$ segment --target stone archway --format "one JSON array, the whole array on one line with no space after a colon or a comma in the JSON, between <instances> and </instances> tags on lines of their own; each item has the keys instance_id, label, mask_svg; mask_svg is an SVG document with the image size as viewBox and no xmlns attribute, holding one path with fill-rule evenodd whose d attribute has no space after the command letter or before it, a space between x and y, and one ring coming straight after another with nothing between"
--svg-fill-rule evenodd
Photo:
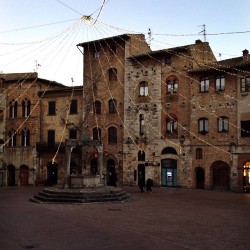
<instances>
[{"instance_id":1,"label":"stone archway","mask_svg":"<svg viewBox=\"0 0 250 250\"><path fill-rule=\"evenodd\" d=\"M214 162L211 167L212 173L212 177L213 183L212 185L213 189L226 190L228 190L230 187L230 168L228 164L222 161L216 161L218 162Z\"/></svg>"}]
</instances>

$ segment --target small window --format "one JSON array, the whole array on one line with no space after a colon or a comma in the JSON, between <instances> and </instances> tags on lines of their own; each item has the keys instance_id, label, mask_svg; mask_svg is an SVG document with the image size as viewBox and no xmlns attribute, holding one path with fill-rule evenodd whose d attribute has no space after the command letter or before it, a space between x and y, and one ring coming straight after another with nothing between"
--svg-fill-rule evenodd
<instances>
[{"instance_id":1,"label":"small window","mask_svg":"<svg viewBox=\"0 0 250 250\"><path fill-rule=\"evenodd\" d=\"M75 99L71 101L70 108L70 114L77 114L77 99L76 101Z\"/></svg>"},{"instance_id":2,"label":"small window","mask_svg":"<svg viewBox=\"0 0 250 250\"><path fill-rule=\"evenodd\" d=\"M223 117L219 117L217 120L218 132L228 132L229 128L229 119L227 117L221 116Z\"/></svg>"},{"instance_id":3,"label":"small window","mask_svg":"<svg viewBox=\"0 0 250 250\"><path fill-rule=\"evenodd\" d=\"M30 146L30 130L26 128L24 128L21 132L21 146L26 147L26 146Z\"/></svg>"},{"instance_id":4,"label":"small window","mask_svg":"<svg viewBox=\"0 0 250 250\"><path fill-rule=\"evenodd\" d=\"M108 103L109 107L109 114L113 114L117 113L117 101L115 99L111 99L111 101L110 99Z\"/></svg>"},{"instance_id":5,"label":"small window","mask_svg":"<svg viewBox=\"0 0 250 250\"><path fill-rule=\"evenodd\" d=\"M241 121L241 137L250 137L250 120L245 120L247 121Z\"/></svg>"},{"instance_id":6,"label":"small window","mask_svg":"<svg viewBox=\"0 0 250 250\"><path fill-rule=\"evenodd\" d=\"M217 76L216 79L216 91L219 91L220 92L225 90L225 78L222 74L221 76Z\"/></svg>"},{"instance_id":7,"label":"small window","mask_svg":"<svg viewBox=\"0 0 250 250\"><path fill-rule=\"evenodd\" d=\"M250 92L250 77L245 77L247 78L241 78L240 82L241 80L241 93Z\"/></svg>"},{"instance_id":8,"label":"small window","mask_svg":"<svg viewBox=\"0 0 250 250\"><path fill-rule=\"evenodd\" d=\"M202 148L197 148L196 151L196 159L202 159L203 157L203 152Z\"/></svg>"},{"instance_id":9,"label":"small window","mask_svg":"<svg viewBox=\"0 0 250 250\"><path fill-rule=\"evenodd\" d=\"M96 127L94 128L93 129L93 140L96 140L101 141L101 129Z\"/></svg>"},{"instance_id":10,"label":"small window","mask_svg":"<svg viewBox=\"0 0 250 250\"><path fill-rule=\"evenodd\" d=\"M9 103L9 118L16 118L17 116L17 111L18 105L17 101L13 100Z\"/></svg>"},{"instance_id":11,"label":"small window","mask_svg":"<svg viewBox=\"0 0 250 250\"><path fill-rule=\"evenodd\" d=\"M101 102L99 101L95 101L94 104L94 108L93 106L94 110L94 114L101 114Z\"/></svg>"},{"instance_id":12,"label":"small window","mask_svg":"<svg viewBox=\"0 0 250 250\"><path fill-rule=\"evenodd\" d=\"M100 52L99 48L96 48L93 53L93 58L96 59L100 57Z\"/></svg>"},{"instance_id":13,"label":"small window","mask_svg":"<svg viewBox=\"0 0 250 250\"><path fill-rule=\"evenodd\" d=\"M30 113L30 109L32 107L30 107L31 105L30 101L25 98L26 99L22 101L22 117L28 117Z\"/></svg>"},{"instance_id":14,"label":"small window","mask_svg":"<svg viewBox=\"0 0 250 250\"><path fill-rule=\"evenodd\" d=\"M142 113L139 118L139 131L140 135L144 135L145 131L145 123L144 116Z\"/></svg>"},{"instance_id":15,"label":"small window","mask_svg":"<svg viewBox=\"0 0 250 250\"><path fill-rule=\"evenodd\" d=\"M10 129L8 133L9 139L8 137L9 142L9 144L8 142L9 147L15 147L16 146L16 142L17 136L16 137L16 132L12 127L11 131Z\"/></svg>"},{"instance_id":16,"label":"small window","mask_svg":"<svg viewBox=\"0 0 250 250\"><path fill-rule=\"evenodd\" d=\"M178 81L177 79L173 79L171 82L171 80L167 80L166 84L167 86L167 93L170 94L177 93L178 89Z\"/></svg>"},{"instance_id":17,"label":"small window","mask_svg":"<svg viewBox=\"0 0 250 250\"><path fill-rule=\"evenodd\" d=\"M204 134L208 133L208 124L209 126L208 121L208 119L206 118L200 118L198 121L199 127L198 129L199 133Z\"/></svg>"},{"instance_id":18,"label":"small window","mask_svg":"<svg viewBox=\"0 0 250 250\"><path fill-rule=\"evenodd\" d=\"M117 129L114 127L110 127L108 130L108 143L111 144L116 144L117 142Z\"/></svg>"},{"instance_id":19,"label":"small window","mask_svg":"<svg viewBox=\"0 0 250 250\"><path fill-rule=\"evenodd\" d=\"M116 68L112 68L108 70L109 78L110 81L114 81L117 80L117 69Z\"/></svg>"},{"instance_id":20,"label":"small window","mask_svg":"<svg viewBox=\"0 0 250 250\"><path fill-rule=\"evenodd\" d=\"M145 161L145 152L141 150L139 151L138 152L138 161Z\"/></svg>"},{"instance_id":21,"label":"small window","mask_svg":"<svg viewBox=\"0 0 250 250\"><path fill-rule=\"evenodd\" d=\"M166 130L167 134L171 134L175 133L176 135L177 131L177 124L178 124L176 119L172 118L168 118L166 121L166 128L167 128Z\"/></svg>"},{"instance_id":22,"label":"small window","mask_svg":"<svg viewBox=\"0 0 250 250\"><path fill-rule=\"evenodd\" d=\"M48 106L48 115L56 115L56 102L54 101L49 101Z\"/></svg>"},{"instance_id":23,"label":"small window","mask_svg":"<svg viewBox=\"0 0 250 250\"><path fill-rule=\"evenodd\" d=\"M208 92L209 88L209 78L207 77L202 77L200 80L200 92Z\"/></svg>"},{"instance_id":24,"label":"small window","mask_svg":"<svg viewBox=\"0 0 250 250\"><path fill-rule=\"evenodd\" d=\"M165 64L167 65L171 65L172 61L172 59L171 55L167 55L165 58Z\"/></svg>"},{"instance_id":25,"label":"small window","mask_svg":"<svg viewBox=\"0 0 250 250\"><path fill-rule=\"evenodd\" d=\"M70 129L69 132L69 139L77 139L77 130L75 129Z\"/></svg>"},{"instance_id":26,"label":"small window","mask_svg":"<svg viewBox=\"0 0 250 250\"><path fill-rule=\"evenodd\" d=\"M148 96L148 83L144 81L142 82L140 82L139 87L139 95L142 96Z\"/></svg>"}]
</instances>

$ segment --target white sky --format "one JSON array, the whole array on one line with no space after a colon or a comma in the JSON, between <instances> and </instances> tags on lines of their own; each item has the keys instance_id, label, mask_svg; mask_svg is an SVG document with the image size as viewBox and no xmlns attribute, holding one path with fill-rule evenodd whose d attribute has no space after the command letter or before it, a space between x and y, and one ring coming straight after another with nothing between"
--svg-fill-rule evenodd
<instances>
[{"instance_id":1,"label":"white sky","mask_svg":"<svg viewBox=\"0 0 250 250\"><path fill-rule=\"evenodd\" d=\"M106 0L100 13L100 8L105 0L0 0L0 72L7 73L28 72L37 71L40 78L57 81L66 85L72 85L71 78L74 77L74 85L82 85L82 55L75 44L90 40L94 40L119 34L136 32L145 33L147 38L148 28L151 28L153 39L151 43L152 50L192 44L197 39L203 40L203 36L198 33L202 31L202 25L205 24L207 34L206 38L218 59L241 56L244 49L250 49L250 0L135 0ZM99 17L97 22L93 25L83 20L82 16L92 15L93 19Z\"/></svg>"}]
</instances>

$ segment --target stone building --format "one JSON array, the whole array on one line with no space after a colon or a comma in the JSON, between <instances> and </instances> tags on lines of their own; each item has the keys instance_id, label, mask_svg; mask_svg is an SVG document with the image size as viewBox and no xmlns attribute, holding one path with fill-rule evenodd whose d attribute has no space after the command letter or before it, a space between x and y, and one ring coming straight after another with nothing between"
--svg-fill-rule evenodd
<instances>
[{"instance_id":1,"label":"stone building","mask_svg":"<svg viewBox=\"0 0 250 250\"><path fill-rule=\"evenodd\" d=\"M3 185L11 186L20 185L35 185L37 168L38 167L37 162L36 143L40 140L41 123L40 116L41 118L40 102L41 100L38 95L38 91L45 91L51 88L58 88L64 85L38 78L38 73L31 73L5 74L0 74L0 79L3 79L5 106L2 111L4 123L2 145L3 162L2 164L4 171Z\"/></svg>"},{"instance_id":2,"label":"stone building","mask_svg":"<svg viewBox=\"0 0 250 250\"><path fill-rule=\"evenodd\" d=\"M70 162L70 174L82 174L81 161L81 148L78 142L81 140L83 128L82 117L82 86L70 87L63 86L56 89L49 89L45 91L39 91L38 96L41 98L40 105L41 114L40 119L41 129L39 132L39 137L36 144L37 156L37 164L38 168L37 179L38 183L42 183L46 185L63 184L67 169L67 158ZM68 155L67 147L66 143L68 139L77 142L72 149L70 145L70 155Z\"/></svg>"},{"instance_id":3,"label":"stone building","mask_svg":"<svg viewBox=\"0 0 250 250\"><path fill-rule=\"evenodd\" d=\"M83 50L84 93L83 104L83 110L86 130L84 134L84 141L92 140L101 144L103 156L103 162L102 173L105 184L109 185L122 184L123 180L123 152L124 118L124 106L125 78L128 63L127 58L133 55L149 52L150 48L145 41L144 35L129 35L125 34L120 36L112 37L79 44L77 46ZM97 150L93 147L89 147L82 151L84 160L83 165L84 173L96 173L97 164Z\"/></svg>"},{"instance_id":4,"label":"stone building","mask_svg":"<svg viewBox=\"0 0 250 250\"><path fill-rule=\"evenodd\" d=\"M192 188L192 163L190 153L190 135L189 130L191 121L190 116L190 97L192 85L189 71L193 69L198 68L203 64L215 61L215 58L208 43L204 43L198 40L195 44L157 51L142 54L128 58L127 71L125 87L125 106L124 129L124 183L128 185L136 185L138 182L138 176L141 174L145 183L147 179L153 179L154 184L158 186L177 187L181 187Z\"/></svg>"}]
</instances>

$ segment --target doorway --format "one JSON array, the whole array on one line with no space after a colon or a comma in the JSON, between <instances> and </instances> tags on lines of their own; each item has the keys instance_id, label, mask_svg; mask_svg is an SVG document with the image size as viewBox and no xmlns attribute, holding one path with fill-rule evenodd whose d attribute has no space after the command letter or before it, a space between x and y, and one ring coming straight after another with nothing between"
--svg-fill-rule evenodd
<instances>
[{"instance_id":1,"label":"doorway","mask_svg":"<svg viewBox=\"0 0 250 250\"><path fill-rule=\"evenodd\" d=\"M47 184L50 185L55 185L57 184L58 174L58 166L55 162L53 165L51 161L49 164L48 162L47 169Z\"/></svg>"},{"instance_id":2,"label":"doorway","mask_svg":"<svg viewBox=\"0 0 250 250\"><path fill-rule=\"evenodd\" d=\"M7 185L10 186L15 186L15 166L11 165L10 164L7 168Z\"/></svg>"},{"instance_id":3,"label":"doorway","mask_svg":"<svg viewBox=\"0 0 250 250\"><path fill-rule=\"evenodd\" d=\"M250 162L246 162L244 165L243 170L243 191L246 192L250 192Z\"/></svg>"},{"instance_id":4,"label":"doorway","mask_svg":"<svg viewBox=\"0 0 250 250\"><path fill-rule=\"evenodd\" d=\"M161 162L161 185L167 187L176 187L177 185L177 160L173 159L162 159Z\"/></svg>"},{"instance_id":5,"label":"doorway","mask_svg":"<svg viewBox=\"0 0 250 250\"><path fill-rule=\"evenodd\" d=\"M142 185L145 186L145 165L143 164L139 164L138 167L138 176L137 178L139 183L139 179L140 180L142 181ZM141 175L141 178L138 177L140 177Z\"/></svg>"},{"instance_id":6,"label":"doorway","mask_svg":"<svg viewBox=\"0 0 250 250\"><path fill-rule=\"evenodd\" d=\"M197 167L196 170L196 188L199 189L204 189L205 183L205 172L203 168L201 167Z\"/></svg>"},{"instance_id":7,"label":"doorway","mask_svg":"<svg viewBox=\"0 0 250 250\"><path fill-rule=\"evenodd\" d=\"M115 161L113 159L109 159L107 162L107 185L110 186L116 186L116 178L115 165Z\"/></svg>"},{"instance_id":8,"label":"doorway","mask_svg":"<svg viewBox=\"0 0 250 250\"><path fill-rule=\"evenodd\" d=\"M230 186L229 184L230 170L229 165L222 161L217 161L219 162L215 162L212 166L213 182L213 187L214 189L223 190L228 190Z\"/></svg>"},{"instance_id":9,"label":"doorway","mask_svg":"<svg viewBox=\"0 0 250 250\"><path fill-rule=\"evenodd\" d=\"M29 173L29 171L28 166L24 165L23 164L20 168L19 175L20 181L20 185L24 186L28 185Z\"/></svg>"}]
</instances>

